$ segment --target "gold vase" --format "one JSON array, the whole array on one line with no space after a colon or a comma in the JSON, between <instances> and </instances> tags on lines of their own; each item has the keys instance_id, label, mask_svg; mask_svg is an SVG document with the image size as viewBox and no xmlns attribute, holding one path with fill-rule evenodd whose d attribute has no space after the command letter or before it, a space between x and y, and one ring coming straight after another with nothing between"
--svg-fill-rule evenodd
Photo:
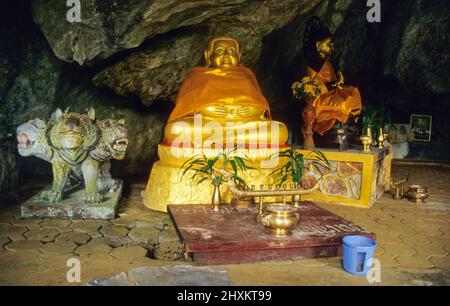
<instances>
[{"instance_id":1,"label":"gold vase","mask_svg":"<svg viewBox=\"0 0 450 306\"><path fill-rule=\"evenodd\" d=\"M220 210L221 200L220 189L220 185L218 185L214 184L214 189L213 193L212 200L213 211L217 212Z\"/></svg>"}]
</instances>

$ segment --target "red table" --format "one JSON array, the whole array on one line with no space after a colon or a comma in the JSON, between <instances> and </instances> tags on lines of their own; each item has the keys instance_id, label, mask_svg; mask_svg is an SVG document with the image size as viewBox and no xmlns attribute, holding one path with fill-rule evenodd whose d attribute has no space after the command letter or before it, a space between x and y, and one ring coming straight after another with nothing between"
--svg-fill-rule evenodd
<instances>
[{"instance_id":1,"label":"red table","mask_svg":"<svg viewBox=\"0 0 450 306\"><path fill-rule=\"evenodd\" d=\"M168 205L169 214L181 240L185 243L186 250L196 264L222 264L294 259L339 256L341 252L342 237L352 234L356 234L375 239L375 234L310 202L302 202L299 209L300 221L297 227L293 229L292 235L284 238L278 238L267 234L264 226L256 222L254 218L259 208L234 208L229 205L223 205L219 213L212 212L212 205Z\"/></svg>"}]
</instances>

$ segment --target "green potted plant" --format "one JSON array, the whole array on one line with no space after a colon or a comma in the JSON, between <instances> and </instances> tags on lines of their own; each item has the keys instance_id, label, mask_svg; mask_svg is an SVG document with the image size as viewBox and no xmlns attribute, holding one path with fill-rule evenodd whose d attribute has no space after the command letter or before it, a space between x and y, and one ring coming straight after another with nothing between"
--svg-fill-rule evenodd
<instances>
[{"instance_id":1,"label":"green potted plant","mask_svg":"<svg viewBox=\"0 0 450 306\"><path fill-rule=\"evenodd\" d=\"M273 170L270 174L273 178L275 183L281 185L289 181L296 184L296 185L300 185L302 178L304 170L305 169L309 170L309 167L314 167L318 173L322 173L321 172L320 166L330 168L329 162L325 155L321 152L316 150L311 152L305 156L295 149L292 148L276 153L273 156L276 158L285 158L286 162L282 166L278 168ZM309 160L308 166L305 166L305 159Z\"/></svg>"},{"instance_id":2,"label":"green potted plant","mask_svg":"<svg viewBox=\"0 0 450 306\"><path fill-rule=\"evenodd\" d=\"M251 165L251 160L247 157L241 157L236 154L237 148L230 150L224 150L213 157L209 158L203 153L192 157L185 162L180 169L182 172L181 179L190 171L192 172L191 179L198 185L209 179L214 186L214 190L212 200L213 210L218 211L221 203L220 188L221 184L226 180L223 174L214 170L216 168L225 170L231 173L230 179L234 180L235 184L241 186L246 186L245 182L238 174L239 171L245 171L249 169L254 169Z\"/></svg>"},{"instance_id":3,"label":"green potted plant","mask_svg":"<svg viewBox=\"0 0 450 306\"><path fill-rule=\"evenodd\" d=\"M274 183L282 185L287 182L290 181L301 188L302 177L305 169L310 170L309 168L312 167L319 173L323 173L321 167L331 168L328 160L322 152L318 151L312 151L305 156L295 149L291 148L274 154L274 158L281 158L286 159L286 162L280 167L272 171L270 174L274 179ZM300 202L300 195L294 195L292 198L293 205L297 207ZM308 165L305 165L305 159L309 160Z\"/></svg>"},{"instance_id":4,"label":"green potted plant","mask_svg":"<svg viewBox=\"0 0 450 306\"><path fill-rule=\"evenodd\" d=\"M372 106L364 103L362 111L362 131L361 135L366 135L368 126L370 126L372 134L375 138L378 138L381 129L382 131L387 128L389 131L393 131L394 127L391 116L391 112L387 110L383 107Z\"/></svg>"}]
</instances>

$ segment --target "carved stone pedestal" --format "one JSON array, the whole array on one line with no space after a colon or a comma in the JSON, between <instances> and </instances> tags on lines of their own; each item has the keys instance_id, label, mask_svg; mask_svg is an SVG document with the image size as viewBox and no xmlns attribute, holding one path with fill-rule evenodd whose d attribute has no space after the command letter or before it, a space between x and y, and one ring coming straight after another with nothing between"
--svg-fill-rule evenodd
<instances>
[{"instance_id":1,"label":"carved stone pedestal","mask_svg":"<svg viewBox=\"0 0 450 306\"><path fill-rule=\"evenodd\" d=\"M82 219L114 219L122 193L123 185L122 179L118 184L118 188L113 192L105 194L102 203L96 204L84 204L84 188L82 187L72 192L67 194L63 200L57 203L44 203L39 198L39 194L34 196L21 205L21 218L59 218Z\"/></svg>"}]
</instances>

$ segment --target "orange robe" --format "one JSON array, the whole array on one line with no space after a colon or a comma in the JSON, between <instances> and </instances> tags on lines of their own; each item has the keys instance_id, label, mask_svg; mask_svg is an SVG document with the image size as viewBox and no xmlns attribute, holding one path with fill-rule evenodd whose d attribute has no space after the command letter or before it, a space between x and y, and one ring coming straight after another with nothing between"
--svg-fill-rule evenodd
<instances>
[{"instance_id":1,"label":"orange robe","mask_svg":"<svg viewBox=\"0 0 450 306\"><path fill-rule=\"evenodd\" d=\"M350 86L343 86L343 89L336 88L328 91L315 99L313 105L316 111L316 119L313 130L322 136L326 131L330 130L337 120L342 123L346 123L350 114L357 115L361 113L362 104L361 103L361 97L358 88ZM331 63L326 60L318 73L308 66L307 71L308 76L317 78L325 88L327 83L338 81Z\"/></svg>"},{"instance_id":2,"label":"orange robe","mask_svg":"<svg viewBox=\"0 0 450 306\"><path fill-rule=\"evenodd\" d=\"M201 111L204 107L214 105L231 105L236 104L260 106L266 110L266 114L270 120L270 112L269 105L262 93L255 76L249 68L238 66L225 69L198 67L195 68L188 74L183 83L176 100L176 105L169 118L169 122L181 118L188 116Z\"/></svg>"}]
</instances>

